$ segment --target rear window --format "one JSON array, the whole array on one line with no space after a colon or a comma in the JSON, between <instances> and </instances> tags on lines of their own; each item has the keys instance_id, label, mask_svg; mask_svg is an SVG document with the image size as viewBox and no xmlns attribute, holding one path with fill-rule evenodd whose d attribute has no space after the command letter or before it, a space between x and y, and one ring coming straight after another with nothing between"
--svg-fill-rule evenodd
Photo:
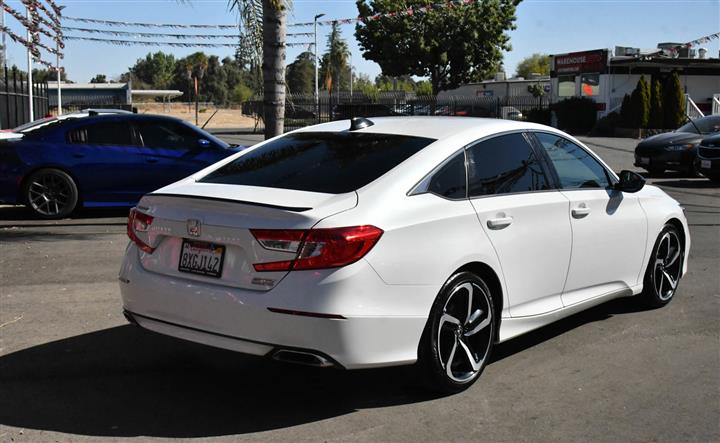
<instances>
[{"instance_id":1,"label":"rear window","mask_svg":"<svg viewBox=\"0 0 720 443\"><path fill-rule=\"evenodd\" d=\"M204 177L200 182L230 184L289 189L314 192L338 194L354 191L375 180L435 140L426 138L398 135L342 132L338 133L298 133L285 136L251 151Z\"/></svg>"}]
</instances>

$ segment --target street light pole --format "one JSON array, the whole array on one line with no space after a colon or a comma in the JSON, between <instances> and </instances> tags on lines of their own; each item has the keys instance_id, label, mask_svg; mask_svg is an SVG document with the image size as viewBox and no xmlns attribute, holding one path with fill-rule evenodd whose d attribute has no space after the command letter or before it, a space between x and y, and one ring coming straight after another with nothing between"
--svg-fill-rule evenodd
<instances>
[{"instance_id":1,"label":"street light pole","mask_svg":"<svg viewBox=\"0 0 720 443\"><path fill-rule=\"evenodd\" d=\"M350 67L349 65L350 71L350 101L352 104L353 98L353 70L352 55L352 51L350 51L349 54L349 61Z\"/></svg>"},{"instance_id":2,"label":"street light pole","mask_svg":"<svg viewBox=\"0 0 720 443\"><path fill-rule=\"evenodd\" d=\"M317 31L317 20L326 14L319 14L314 17L314 35L315 75L315 107L316 117L319 123L320 122L319 103L319 93L318 70L318 66L319 62L318 57Z\"/></svg>"}]
</instances>

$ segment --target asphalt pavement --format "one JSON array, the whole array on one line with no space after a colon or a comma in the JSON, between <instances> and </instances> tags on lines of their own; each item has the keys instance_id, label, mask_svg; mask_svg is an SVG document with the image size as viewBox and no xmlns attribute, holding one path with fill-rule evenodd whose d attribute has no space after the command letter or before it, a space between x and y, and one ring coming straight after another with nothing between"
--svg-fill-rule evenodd
<instances>
[{"instance_id":1,"label":"asphalt pavement","mask_svg":"<svg viewBox=\"0 0 720 443\"><path fill-rule=\"evenodd\" d=\"M0 441L114 441L130 437L144 439L197 438L215 441L330 441L481 441L499 442L544 441L652 442L659 441L720 442L720 188L704 179L689 179L670 174L650 181L680 201L687 210L693 243L689 268L672 303L659 310L642 310L630 299L615 300L498 346L491 363L475 386L457 396L437 397L415 388L406 368L344 371L287 365L194 344L146 332L127 324L122 315L116 274L126 245L125 228L127 210L84 211L72 219L53 222L34 220L20 207L0 207ZM631 169L634 140L593 138L584 140L616 170ZM224 134L232 143L249 144L261 137L243 134Z\"/></svg>"}]
</instances>

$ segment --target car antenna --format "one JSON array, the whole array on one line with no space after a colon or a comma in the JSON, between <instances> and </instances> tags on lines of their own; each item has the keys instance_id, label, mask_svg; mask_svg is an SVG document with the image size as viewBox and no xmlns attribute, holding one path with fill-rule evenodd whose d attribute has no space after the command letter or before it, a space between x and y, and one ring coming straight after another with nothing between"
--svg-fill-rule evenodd
<instances>
[{"instance_id":1,"label":"car antenna","mask_svg":"<svg viewBox=\"0 0 720 443\"><path fill-rule=\"evenodd\" d=\"M353 117L352 119L351 117L351 122L350 131L353 131L363 129L374 125L374 123L370 120L366 118L362 117Z\"/></svg>"},{"instance_id":2,"label":"car antenna","mask_svg":"<svg viewBox=\"0 0 720 443\"><path fill-rule=\"evenodd\" d=\"M694 122L690 117L686 115L685 117L688 122L692 124L695 129L696 129L698 134L702 135L703 134Z\"/></svg>"},{"instance_id":3,"label":"car antenna","mask_svg":"<svg viewBox=\"0 0 720 443\"><path fill-rule=\"evenodd\" d=\"M220 109L216 109L215 111L207 120L202 126L201 129L204 129L206 126L210 121L217 113L219 110Z\"/></svg>"}]
</instances>

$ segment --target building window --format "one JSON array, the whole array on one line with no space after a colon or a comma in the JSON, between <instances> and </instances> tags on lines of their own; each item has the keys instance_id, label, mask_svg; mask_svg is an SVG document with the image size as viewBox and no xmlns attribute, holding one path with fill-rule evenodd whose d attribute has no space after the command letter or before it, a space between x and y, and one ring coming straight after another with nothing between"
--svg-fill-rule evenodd
<instances>
[{"instance_id":1,"label":"building window","mask_svg":"<svg viewBox=\"0 0 720 443\"><path fill-rule=\"evenodd\" d=\"M600 74L581 74L581 96L599 96L599 88Z\"/></svg>"},{"instance_id":2,"label":"building window","mask_svg":"<svg viewBox=\"0 0 720 443\"><path fill-rule=\"evenodd\" d=\"M558 97L570 97L575 96L575 75L562 75L558 77Z\"/></svg>"}]
</instances>

